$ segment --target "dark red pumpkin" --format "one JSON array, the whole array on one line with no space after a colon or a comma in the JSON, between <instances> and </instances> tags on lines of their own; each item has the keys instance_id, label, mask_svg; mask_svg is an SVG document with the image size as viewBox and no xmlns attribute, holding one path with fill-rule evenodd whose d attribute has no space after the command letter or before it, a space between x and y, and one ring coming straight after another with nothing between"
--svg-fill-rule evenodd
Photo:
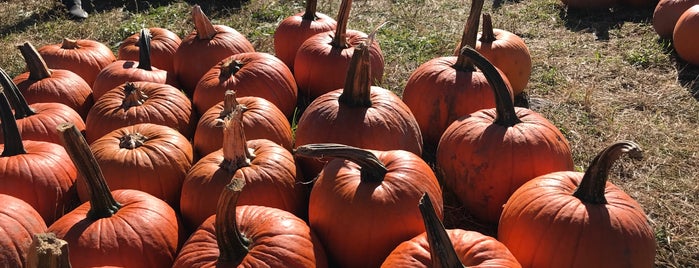
<instances>
[{"instance_id":1,"label":"dark red pumpkin","mask_svg":"<svg viewBox=\"0 0 699 268\"><path fill-rule=\"evenodd\" d=\"M30 204L16 197L5 194L0 194L0 225L0 263L5 267L24 267L28 260L28 256L30 252L34 234L46 232L47 227L41 216Z\"/></svg>"},{"instance_id":2,"label":"dark red pumpkin","mask_svg":"<svg viewBox=\"0 0 699 268\"><path fill-rule=\"evenodd\" d=\"M286 211L270 207L238 204L238 199L244 192L245 180L239 177L233 177L229 184L224 187L217 202L216 214L209 217L189 238L180 251L173 268L226 267L269 267L302 268L327 267L327 260L322 246L318 242L308 225L300 218Z\"/></svg>"},{"instance_id":3,"label":"dark red pumpkin","mask_svg":"<svg viewBox=\"0 0 699 268\"><path fill-rule=\"evenodd\" d=\"M111 49L103 43L94 40L86 39L78 39L76 40L64 38L62 43L45 45L38 49L39 54L43 57L49 68L54 69L64 69L72 71L84 79L89 85L93 85L97 75L102 69L117 60Z\"/></svg>"},{"instance_id":4,"label":"dark red pumpkin","mask_svg":"<svg viewBox=\"0 0 699 268\"><path fill-rule=\"evenodd\" d=\"M211 108L204 113L198 122L195 132L193 142L195 152L199 157L203 157L217 150L222 148L223 140L223 120L232 114L236 106L241 105L243 113L243 126L245 133L247 139L267 139L276 143L289 150L292 150L293 136L290 124L285 115L272 103L262 98L256 97L244 97L236 98L236 93L230 90L225 93L224 100Z\"/></svg>"},{"instance_id":5,"label":"dark red pumpkin","mask_svg":"<svg viewBox=\"0 0 699 268\"><path fill-rule=\"evenodd\" d=\"M49 69L42 57L29 42L25 42L24 44L18 47L22 54L26 62L28 71L17 76L13 80L26 99L29 104L55 102L64 104L73 109L84 119L94 102L91 86L82 78L70 70L60 69Z\"/></svg>"},{"instance_id":6,"label":"dark red pumpkin","mask_svg":"<svg viewBox=\"0 0 699 268\"><path fill-rule=\"evenodd\" d=\"M195 164L187 175L182 187L180 203L180 211L187 227L191 230L195 229L210 216L216 213L215 207L224 186L228 184L233 177L245 178L246 183L246 190L242 193L239 201L239 205L259 205L277 208L288 211L299 216L305 215L308 194L306 185L301 184L297 179L296 165L291 154L288 150L274 142L265 139L247 140L243 129L242 107L238 106L231 115L224 119L223 130L223 148L204 156Z\"/></svg>"},{"instance_id":7,"label":"dark red pumpkin","mask_svg":"<svg viewBox=\"0 0 699 268\"><path fill-rule=\"evenodd\" d=\"M270 54L259 52L252 52L233 55L222 60L205 73L198 82L193 98L193 104L198 113L202 114L222 100L226 91L231 89L236 91L238 97L252 96L264 98L272 103L285 114L288 119L292 118L296 107L298 91L293 75L289 69L282 61Z\"/></svg>"},{"instance_id":8,"label":"dark red pumpkin","mask_svg":"<svg viewBox=\"0 0 699 268\"><path fill-rule=\"evenodd\" d=\"M168 29L157 27L150 27L148 30L151 36L150 52L152 65L173 75L174 75L173 57L177 49L182 41L178 35ZM142 37L140 33L135 33L121 42L118 49L117 58L118 60L139 61L140 53L140 49L139 45Z\"/></svg>"},{"instance_id":9,"label":"dark red pumpkin","mask_svg":"<svg viewBox=\"0 0 699 268\"><path fill-rule=\"evenodd\" d=\"M611 145L599 153L593 160L585 172L564 171L545 174L529 181L515 191L505 205L498 227L498 239L507 246L524 267L653 267L656 253L656 237L641 206L621 189L608 181L608 175L613 164L621 156L626 153L635 158L642 157L640 146L632 141L621 141Z\"/></svg>"},{"instance_id":10,"label":"dark red pumpkin","mask_svg":"<svg viewBox=\"0 0 699 268\"><path fill-rule=\"evenodd\" d=\"M306 0L305 11L286 18L280 22L275 30L273 37L275 55L281 60L293 71L295 57L298 49L306 39L316 34L331 31L335 29L337 22L332 18L320 12L316 12L317 4L317 0Z\"/></svg>"},{"instance_id":11,"label":"dark red pumpkin","mask_svg":"<svg viewBox=\"0 0 699 268\"><path fill-rule=\"evenodd\" d=\"M504 204L512 193L521 185L537 176L556 171L573 170L573 164L570 147L566 138L554 125L541 115L529 109L514 107L510 93L502 77L491 63L471 47L465 45L461 53L467 53L476 66L482 70L493 89L496 97L496 108L484 109L462 117L455 121L446 129L439 142L436 153L436 165L442 176L445 186L452 190L467 209L478 220L489 223L497 223Z\"/></svg>"},{"instance_id":12,"label":"dark red pumpkin","mask_svg":"<svg viewBox=\"0 0 699 268\"><path fill-rule=\"evenodd\" d=\"M58 238L68 241L70 258L73 267L102 267L106 266L119 267L170 267L174 261L182 233L175 211L165 202L145 192L129 189L110 191L88 145L80 133L70 123L60 126L63 144L80 172L90 192L90 200L62 217L48 227L48 232L54 232Z\"/></svg>"},{"instance_id":13,"label":"dark red pumpkin","mask_svg":"<svg viewBox=\"0 0 699 268\"><path fill-rule=\"evenodd\" d=\"M194 91L201 77L215 65L222 60L232 55L245 52L255 52L253 45L248 41L246 37L234 29L224 25L213 25L203 12L199 5L194 5L192 9L192 18L195 28L195 30L185 37L175 53L173 57L173 62L175 73L182 88L188 96L193 96Z\"/></svg>"},{"instance_id":14,"label":"dark red pumpkin","mask_svg":"<svg viewBox=\"0 0 699 268\"><path fill-rule=\"evenodd\" d=\"M417 204L423 194L428 194L435 200L437 217L442 218L442 192L436 177L428 165L416 154L401 150L377 151L336 144L309 144L296 148L295 155L301 157L334 158L327 163L318 176L311 191L308 214L310 225L324 246L332 267L378 267L397 245L425 231Z\"/></svg>"}]
</instances>

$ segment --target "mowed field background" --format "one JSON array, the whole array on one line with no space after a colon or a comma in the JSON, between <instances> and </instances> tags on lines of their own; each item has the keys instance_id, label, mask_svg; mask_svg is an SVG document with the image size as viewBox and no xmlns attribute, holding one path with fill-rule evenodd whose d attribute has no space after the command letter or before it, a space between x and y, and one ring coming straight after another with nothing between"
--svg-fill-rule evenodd
<instances>
[{"instance_id":1,"label":"mowed field background","mask_svg":"<svg viewBox=\"0 0 699 268\"><path fill-rule=\"evenodd\" d=\"M484 12L492 13L494 26L518 34L528 45L533 60L532 75L526 91L531 107L559 127L569 141L572 148L576 170L583 171L598 152L615 141L625 139L639 143L646 154L641 162L622 158L613 169L610 179L637 200L644 208L657 240L656 266L661 267L699 267L699 121L699 68L688 65L676 57L669 40L660 40L651 26L653 7L637 9L619 8L604 10L569 10L558 0L528 0L514 1L490 0L485 3ZM116 51L121 40L145 27L164 27L183 37L194 29L189 15L193 4L199 4L214 23L230 26L246 36L258 51L273 54L272 37L278 23L286 17L303 10L305 2L285 0L253 0L243 3L224 1L120 1L84 0L83 5L91 16L80 22L68 19L64 5L56 0L0 0L0 66L13 77L25 71L25 64L16 46L28 40L36 47L60 42L64 38L98 40ZM471 3L464 0L360 0L354 2L348 28L368 33L384 22L389 22L376 33L386 61L385 76L380 86L400 94L410 74L421 64L432 58L451 55L461 35ZM489 229L457 217L446 221L447 227L482 230L487 233ZM335 18L341 1L319 0L318 11Z\"/></svg>"}]
</instances>

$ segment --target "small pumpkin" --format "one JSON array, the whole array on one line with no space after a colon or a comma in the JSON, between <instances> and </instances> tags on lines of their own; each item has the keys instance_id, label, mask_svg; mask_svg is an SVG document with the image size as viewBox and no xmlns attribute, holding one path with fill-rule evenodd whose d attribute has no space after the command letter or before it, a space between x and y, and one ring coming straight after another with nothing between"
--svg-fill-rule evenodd
<instances>
[{"instance_id":1,"label":"small pumpkin","mask_svg":"<svg viewBox=\"0 0 699 268\"><path fill-rule=\"evenodd\" d=\"M89 85L93 85L96 77L102 69L117 60L111 49L106 45L98 41L87 39L72 39L64 38L61 43L45 45L39 48L38 52L45 61L48 67L52 69L64 69L72 71L84 79Z\"/></svg>"},{"instance_id":2,"label":"small pumpkin","mask_svg":"<svg viewBox=\"0 0 699 268\"><path fill-rule=\"evenodd\" d=\"M110 132L122 127L139 123L152 123L167 126L175 129L188 138L192 137L195 124L193 118L191 102L182 91L170 85L151 82L128 82L107 92L97 101L89 112L86 121L86 139L91 143Z\"/></svg>"},{"instance_id":3,"label":"small pumpkin","mask_svg":"<svg viewBox=\"0 0 699 268\"><path fill-rule=\"evenodd\" d=\"M553 172L535 178L523 185L515 191L505 205L498 227L498 239L507 246L524 267L653 267L656 251L656 239L641 206L631 197L621 189L607 180L612 164L622 155L627 154L634 158L642 157L640 146L633 141L621 141L608 146L595 157L584 173L571 171Z\"/></svg>"},{"instance_id":4,"label":"small pumpkin","mask_svg":"<svg viewBox=\"0 0 699 268\"><path fill-rule=\"evenodd\" d=\"M443 211L441 189L436 177L428 165L416 154L402 150L379 151L362 149L346 145L325 143L323 144L309 144L296 148L295 155L299 157L331 158L319 174L311 191L308 214L309 224L316 233L324 246L333 267L378 267L397 245L425 231L418 208L414 206L425 192L436 201L436 212L441 220Z\"/></svg>"},{"instance_id":5,"label":"small pumpkin","mask_svg":"<svg viewBox=\"0 0 699 268\"><path fill-rule=\"evenodd\" d=\"M317 0L306 0L305 11L288 17L283 20L278 24L273 36L273 43L275 55L293 71L295 57L298 49L304 41L315 34L330 31L336 28L337 22L332 18L320 12L316 12L317 6Z\"/></svg>"},{"instance_id":6,"label":"small pumpkin","mask_svg":"<svg viewBox=\"0 0 699 268\"><path fill-rule=\"evenodd\" d=\"M209 217L189 238L180 251L172 268L219 267L295 267L302 268L327 267L327 261L322 246L318 242L308 225L300 218L284 210L264 206L246 205L238 205L238 199L242 194L246 179L234 177L222 190L217 203L216 214Z\"/></svg>"},{"instance_id":7,"label":"small pumpkin","mask_svg":"<svg viewBox=\"0 0 699 268\"><path fill-rule=\"evenodd\" d=\"M178 35L168 29L157 27L151 27L147 29L151 36L150 50L152 65L159 69L164 70L170 74L174 75L173 57L177 49L182 41ZM117 58L118 60L139 61L140 53L140 44L143 37L142 33L135 33L128 37L121 42L118 49Z\"/></svg>"},{"instance_id":8,"label":"small pumpkin","mask_svg":"<svg viewBox=\"0 0 699 268\"><path fill-rule=\"evenodd\" d=\"M246 37L234 29L224 25L214 25L206 16L199 5L194 5L192 9L192 18L195 28L191 33L183 38L182 42L173 56L173 63L176 76L180 85L187 95L191 97L201 77L215 65L222 60L232 55L245 52L254 52L255 50L253 46Z\"/></svg>"},{"instance_id":9,"label":"small pumpkin","mask_svg":"<svg viewBox=\"0 0 699 268\"><path fill-rule=\"evenodd\" d=\"M451 267L501 267L516 268L521 266L506 246L494 238L477 232L460 229L445 229L436 213L429 195L425 195L420 199L419 208L427 231L398 245L385 260L381 266L386 268L397 267L440 267L444 268Z\"/></svg>"},{"instance_id":10,"label":"small pumpkin","mask_svg":"<svg viewBox=\"0 0 699 268\"><path fill-rule=\"evenodd\" d=\"M224 100L211 108L204 113L198 122L195 132L193 142L194 149L197 155L202 157L222 148L223 140L223 134L222 129L224 119L233 113L233 111L239 104L243 112L243 126L245 133L247 139L267 139L276 143L289 150L292 150L293 136L290 123L285 115L272 103L262 98L256 97L244 97L236 98L236 93L231 90L225 92Z\"/></svg>"},{"instance_id":11,"label":"small pumpkin","mask_svg":"<svg viewBox=\"0 0 699 268\"><path fill-rule=\"evenodd\" d=\"M479 220L486 223L497 223L502 211L502 206L517 188L534 177L552 172L573 169L573 163L569 143L556 126L539 114L526 108L514 107L510 94L502 77L491 63L470 46L464 46L461 53L467 53L476 66L480 68L493 88L496 98L496 107L475 112L457 119L446 129L439 142L436 153L436 165L442 176L445 186L452 190L464 206Z\"/></svg>"},{"instance_id":12,"label":"small pumpkin","mask_svg":"<svg viewBox=\"0 0 699 268\"><path fill-rule=\"evenodd\" d=\"M64 104L75 110L81 117L83 121L94 102L91 86L82 78L70 70L58 69L49 69L44 60L31 43L25 41L19 48L26 62L28 71L17 76L13 80L29 104L55 102Z\"/></svg>"},{"instance_id":13,"label":"small pumpkin","mask_svg":"<svg viewBox=\"0 0 699 268\"><path fill-rule=\"evenodd\" d=\"M174 75L164 70L159 69L152 66L150 50L151 44L151 37L148 29L142 29L141 34L142 38L139 39L139 57L138 61L124 60L118 60L103 68L96 77L92 88L94 97L97 102L106 92L127 82L138 81L145 81L172 85L174 87L179 87Z\"/></svg>"},{"instance_id":14,"label":"small pumpkin","mask_svg":"<svg viewBox=\"0 0 699 268\"><path fill-rule=\"evenodd\" d=\"M679 57L691 64L699 66L699 50L697 50L696 45L699 40L699 4L696 4L685 11L679 18L675 26L673 33L673 45Z\"/></svg>"},{"instance_id":15,"label":"small pumpkin","mask_svg":"<svg viewBox=\"0 0 699 268\"><path fill-rule=\"evenodd\" d=\"M170 267L174 261L182 234L175 211L165 202L145 192L129 189L111 191L105 181L102 172L81 133L72 124L64 124L59 127L63 144L84 179L91 199L65 215L49 226L47 231L55 233L57 237L66 241L70 246L70 259L73 267L99 267L108 266L131 267Z\"/></svg>"},{"instance_id":16,"label":"small pumpkin","mask_svg":"<svg viewBox=\"0 0 699 268\"><path fill-rule=\"evenodd\" d=\"M30 257L32 243L34 234L46 232L47 226L39 213L28 203L16 197L5 194L0 194L0 226L0 263L5 267L24 267Z\"/></svg>"}]
</instances>

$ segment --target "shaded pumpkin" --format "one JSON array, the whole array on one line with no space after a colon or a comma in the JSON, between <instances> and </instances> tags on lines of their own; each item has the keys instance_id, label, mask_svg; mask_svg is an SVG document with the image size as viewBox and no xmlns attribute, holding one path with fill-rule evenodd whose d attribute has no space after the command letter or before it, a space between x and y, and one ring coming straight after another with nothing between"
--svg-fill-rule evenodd
<instances>
[{"instance_id":1,"label":"shaded pumpkin","mask_svg":"<svg viewBox=\"0 0 699 268\"><path fill-rule=\"evenodd\" d=\"M641 150L637 143L629 141L622 141L613 144L601 151L592 161L585 172L564 171L545 174L529 181L515 191L505 205L498 227L498 239L507 246L524 267L653 267L656 253L656 239L653 231L641 206L631 197L621 189L608 181L608 175L613 164L623 153L635 158L641 158Z\"/></svg>"},{"instance_id":2,"label":"shaded pumpkin","mask_svg":"<svg viewBox=\"0 0 699 268\"><path fill-rule=\"evenodd\" d=\"M172 268L219 267L297 267L302 268L327 267L327 261L322 245L320 245L305 221L289 212L280 209L262 206L246 205L238 205L238 199L243 192L245 180L235 176L222 190L217 203L217 212L201 224L198 228L189 238L180 251Z\"/></svg>"},{"instance_id":3,"label":"shaded pumpkin","mask_svg":"<svg viewBox=\"0 0 699 268\"><path fill-rule=\"evenodd\" d=\"M232 55L245 52L254 52L255 50L252 44L248 41L246 37L234 29L224 25L213 25L203 12L199 5L194 5L192 9L192 18L195 30L183 38L181 43L177 50L173 56L173 62L175 73L179 83L187 95L191 97L201 77L215 65L222 60Z\"/></svg>"},{"instance_id":4,"label":"shaded pumpkin","mask_svg":"<svg viewBox=\"0 0 699 268\"><path fill-rule=\"evenodd\" d=\"M436 177L428 165L416 154L402 150L379 151L362 149L338 144L308 144L295 149L295 155L299 157L331 158L317 177L311 191L309 203L308 220L311 227L318 236L325 249L332 267L378 267L395 247L399 244L425 231L417 204L424 193L430 195L436 203L436 212L441 220L443 211L441 189Z\"/></svg>"},{"instance_id":5,"label":"shaded pumpkin","mask_svg":"<svg viewBox=\"0 0 699 268\"><path fill-rule=\"evenodd\" d=\"M38 233L42 233L46 231L47 227L40 214L28 203L16 197L5 194L0 194L0 225L0 263L5 267L24 267L28 260L34 235Z\"/></svg>"},{"instance_id":6,"label":"shaded pumpkin","mask_svg":"<svg viewBox=\"0 0 699 268\"><path fill-rule=\"evenodd\" d=\"M170 74L174 75L173 57L177 49L182 41L178 35L168 29L157 27L150 27L148 30L151 36L150 52L152 65L157 68L166 71ZM139 44L142 37L141 33L135 33L128 37L121 42L118 49L117 58L118 60L139 61L140 53L140 49Z\"/></svg>"},{"instance_id":7,"label":"shaded pumpkin","mask_svg":"<svg viewBox=\"0 0 699 268\"><path fill-rule=\"evenodd\" d=\"M75 110L81 117L83 121L94 102L91 86L82 78L70 70L58 69L49 69L44 60L31 43L25 41L19 48L26 62L28 71L18 75L13 80L19 90L24 96L29 104L55 102L64 104Z\"/></svg>"},{"instance_id":8,"label":"shaded pumpkin","mask_svg":"<svg viewBox=\"0 0 699 268\"><path fill-rule=\"evenodd\" d=\"M195 125L190 100L178 89L169 85L151 82L128 82L107 92L97 101L89 112L86 122L86 139L91 143L115 129L139 123L152 123L167 126L175 129L188 138L192 137Z\"/></svg>"},{"instance_id":9,"label":"shaded pumpkin","mask_svg":"<svg viewBox=\"0 0 699 268\"><path fill-rule=\"evenodd\" d=\"M267 139L280 145L288 150L292 150L293 136L290 124L286 117L274 104L260 97L244 97L236 98L236 93L230 90L225 93L224 100L212 107L203 114L198 122L195 132L193 142L194 149L198 157L202 157L222 148L223 140L223 120L228 116L232 114L236 106L241 105L243 113L243 126L245 133L247 139Z\"/></svg>"},{"instance_id":10,"label":"shaded pumpkin","mask_svg":"<svg viewBox=\"0 0 699 268\"><path fill-rule=\"evenodd\" d=\"M72 39L64 38L62 43L45 45L38 49L39 53L45 61L49 68L54 69L64 69L72 71L84 79L88 84L92 86L98 74L104 67L117 60L111 49L103 43L94 40L86 39Z\"/></svg>"},{"instance_id":11,"label":"shaded pumpkin","mask_svg":"<svg viewBox=\"0 0 699 268\"><path fill-rule=\"evenodd\" d=\"M510 94L502 77L485 58L472 48L465 45L461 53L468 53L476 66L485 71L486 78L493 88L496 98L496 108L481 110L459 118L446 129L439 142L436 153L436 167L442 175L444 185L453 191L463 205L477 220L488 223L497 223L502 210L502 206L516 189L527 181L537 176L556 171L573 170L573 163L569 143L559 130L543 116L526 108L514 107Z\"/></svg>"}]
</instances>

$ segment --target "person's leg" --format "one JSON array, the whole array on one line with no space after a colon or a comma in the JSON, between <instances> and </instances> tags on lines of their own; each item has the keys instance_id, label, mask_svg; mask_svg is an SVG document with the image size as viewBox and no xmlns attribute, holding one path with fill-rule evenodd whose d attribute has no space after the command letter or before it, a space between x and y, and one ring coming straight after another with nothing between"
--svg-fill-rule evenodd
<instances>
[{"instance_id":1,"label":"person's leg","mask_svg":"<svg viewBox=\"0 0 699 268\"><path fill-rule=\"evenodd\" d=\"M66 6L68 9L69 13L72 17L80 19L84 19L88 17L88 12L84 11L82 7L81 0L63 0L63 2Z\"/></svg>"}]
</instances>

